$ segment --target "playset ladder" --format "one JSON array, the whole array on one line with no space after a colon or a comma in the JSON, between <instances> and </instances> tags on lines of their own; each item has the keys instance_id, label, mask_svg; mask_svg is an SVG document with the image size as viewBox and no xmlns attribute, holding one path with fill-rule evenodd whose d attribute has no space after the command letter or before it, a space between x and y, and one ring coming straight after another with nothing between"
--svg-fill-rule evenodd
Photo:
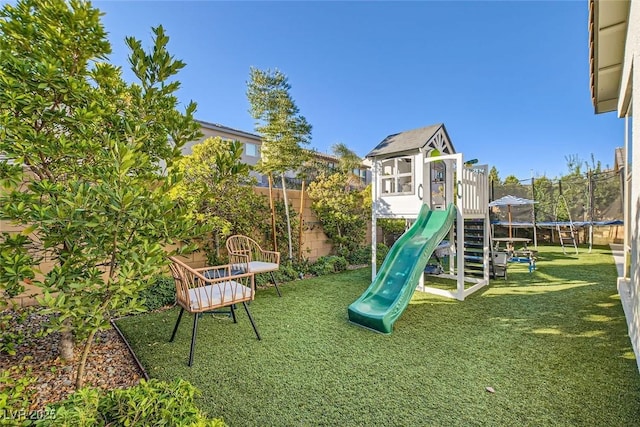
<instances>
[{"instance_id":1,"label":"playset ladder","mask_svg":"<svg viewBox=\"0 0 640 427\"><path fill-rule=\"evenodd\" d=\"M484 273L484 254L485 240L484 233L485 223L484 219L464 219L464 261L465 259L464 268L465 275L479 277L483 277ZM458 231L456 228L456 236Z\"/></svg>"}]
</instances>

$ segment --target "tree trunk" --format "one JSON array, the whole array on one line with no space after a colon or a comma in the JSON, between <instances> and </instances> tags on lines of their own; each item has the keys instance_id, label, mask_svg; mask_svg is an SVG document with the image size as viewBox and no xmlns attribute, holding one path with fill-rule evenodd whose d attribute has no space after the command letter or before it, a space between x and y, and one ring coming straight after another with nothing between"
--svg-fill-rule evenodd
<instances>
[{"instance_id":1,"label":"tree trunk","mask_svg":"<svg viewBox=\"0 0 640 427\"><path fill-rule=\"evenodd\" d=\"M68 361L72 360L74 357L74 343L73 334L69 325L69 323L66 319L63 323L64 325L63 329L61 330L59 343L58 348L59 354L62 359Z\"/></svg>"},{"instance_id":2,"label":"tree trunk","mask_svg":"<svg viewBox=\"0 0 640 427\"><path fill-rule=\"evenodd\" d=\"M85 342L81 358L78 365L76 373L76 382L75 384L76 390L82 388L83 384L83 380L86 363L97 329L94 329L89 336Z\"/></svg>"},{"instance_id":3,"label":"tree trunk","mask_svg":"<svg viewBox=\"0 0 640 427\"><path fill-rule=\"evenodd\" d=\"M220 259L220 242L219 235L216 233L214 237L215 251L215 255L216 257L215 262L217 263Z\"/></svg>"},{"instance_id":4,"label":"tree trunk","mask_svg":"<svg viewBox=\"0 0 640 427\"><path fill-rule=\"evenodd\" d=\"M281 175L283 195L285 208L286 219L287 225L288 243L289 255L288 260L292 260L293 257L292 250L291 223L286 190L285 176L284 171Z\"/></svg>"},{"instance_id":5,"label":"tree trunk","mask_svg":"<svg viewBox=\"0 0 640 427\"><path fill-rule=\"evenodd\" d=\"M299 224L299 238L298 257L298 261L301 262L302 258L303 235L303 218L304 200L305 182L306 181L302 180L301 197L300 203Z\"/></svg>"},{"instance_id":6,"label":"tree trunk","mask_svg":"<svg viewBox=\"0 0 640 427\"><path fill-rule=\"evenodd\" d=\"M268 176L269 192L269 199L271 214L272 235L273 239L273 251L278 251L277 242L276 228L275 209L273 197L273 180L270 172Z\"/></svg>"}]
</instances>

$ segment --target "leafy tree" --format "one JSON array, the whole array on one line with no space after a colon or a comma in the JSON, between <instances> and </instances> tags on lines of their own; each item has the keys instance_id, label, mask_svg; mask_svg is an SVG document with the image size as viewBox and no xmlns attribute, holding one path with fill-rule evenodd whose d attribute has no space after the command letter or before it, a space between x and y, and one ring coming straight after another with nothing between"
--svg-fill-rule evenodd
<instances>
[{"instance_id":1,"label":"leafy tree","mask_svg":"<svg viewBox=\"0 0 640 427\"><path fill-rule=\"evenodd\" d=\"M313 154L318 152L312 149L297 171L298 178L299 177L307 182L310 182L316 179L322 174L330 174L335 172L335 168L331 168L330 164Z\"/></svg>"},{"instance_id":2,"label":"leafy tree","mask_svg":"<svg viewBox=\"0 0 640 427\"><path fill-rule=\"evenodd\" d=\"M489 182L493 182L496 186L497 185L501 184L501 181L499 177L499 173L496 167L492 166L489 172Z\"/></svg>"},{"instance_id":3,"label":"leafy tree","mask_svg":"<svg viewBox=\"0 0 640 427\"><path fill-rule=\"evenodd\" d=\"M513 175L510 175L506 177L504 181L504 185L520 185L520 181L517 177Z\"/></svg>"},{"instance_id":4,"label":"leafy tree","mask_svg":"<svg viewBox=\"0 0 640 427\"><path fill-rule=\"evenodd\" d=\"M562 177L562 187L563 195L571 209L572 219L587 220L592 219L596 220L618 216L617 212L622 210L621 204L615 205L616 200L621 194L618 177L611 171L603 171L601 162L596 160L593 154L591 154L590 162L582 160L578 155L566 156L568 174ZM565 214L565 220L569 217Z\"/></svg>"},{"instance_id":5,"label":"leafy tree","mask_svg":"<svg viewBox=\"0 0 640 427\"><path fill-rule=\"evenodd\" d=\"M600 220L621 219L623 210L622 203L622 193L619 174L611 170L607 171L596 170L591 173L589 177L592 187L593 219L596 221Z\"/></svg>"},{"instance_id":6,"label":"leafy tree","mask_svg":"<svg viewBox=\"0 0 640 427\"><path fill-rule=\"evenodd\" d=\"M362 164L362 160L355 152L350 149L343 143L337 143L332 146L332 150L334 154L338 159L338 166L339 170L347 179L347 186L362 187L362 182L359 176L354 173L355 170L360 168Z\"/></svg>"},{"instance_id":7,"label":"leafy tree","mask_svg":"<svg viewBox=\"0 0 640 427\"><path fill-rule=\"evenodd\" d=\"M273 71L269 70L264 71L251 67L250 72L250 80L248 84L247 95L250 105L250 113L256 121L255 129L262 137L261 159L258 165L260 171L271 174L276 172L281 176L287 225L289 259L293 259L293 250L291 224L286 188L285 172L296 170L303 164L308 153L300 147L310 142L311 127L304 116L300 115L298 109L289 92L291 87L286 76L278 70Z\"/></svg>"},{"instance_id":8,"label":"leafy tree","mask_svg":"<svg viewBox=\"0 0 640 427\"><path fill-rule=\"evenodd\" d=\"M578 220L583 220L586 209L588 205L588 182L585 174L582 169L588 164L577 155L566 156L565 158L569 172L558 180L558 189L555 208L556 212L555 219L559 221Z\"/></svg>"},{"instance_id":9,"label":"leafy tree","mask_svg":"<svg viewBox=\"0 0 640 427\"><path fill-rule=\"evenodd\" d=\"M555 200L554 191L554 186L551 180L545 176L535 178L534 183L534 200L537 202L534 207L537 221L553 221L554 219Z\"/></svg>"},{"instance_id":10,"label":"leafy tree","mask_svg":"<svg viewBox=\"0 0 640 427\"><path fill-rule=\"evenodd\" d=\"M110 327L109 318L143 310L138 294L153 282L153 277L166 262L164 245L198 232L184 217L182 209L168 195L179 178L173 167L183 144L200 136L193 116L196 105L190 102L184 113L177 111L179 82L170 79L186 64L173 58L166 49L168 39L162 27L153 28L153 47L147 54L139 41L129 37L125 40L131 50L130 62L139 84L126 84L119 69L105 61L111 49L97 10L89 2L56 0L20 0L14 5L5 5L0 12L0 150L8 161L0 169L4 192L0 197L1 218L27 227L21 235L3 233L0 239L0 286L14 294L27 277L43 289L42 303L53 313L50 329L61 332L60 350L63 357L73 358L74 343L83 343L82 352L76 375L76 388L82 387L84 368L96 331ZM36 266L43 255L54 262L54 267L40 280L35 280Z\"/></svg>"},{"instance_id":11,"label":"leafy tree","mask_svg":"<svg viewBox=\"0 0 640 427\"><path fill-rule=\"evenodd\" d=\"M366 233L366 227L371 205L371 190L369 186L361 190L348 187L349 177L342 173L336 173L329 175L323 175L309 185L308 194L312 201L311 208L316 214L326 235L330 239L338 253L342 253L344 248L350 253L356 250L363 244Z\"/></svg>"},{"instance_id":12,"label":"leafy tree","mask_svg":"<svg viewBox=\"0 0 640 427\"><path fill-rule=\"evenodd\" d=\"M256 180L249 175L251 167L241 161L243 148L242 143L216 137L207 139L201 143L193 146L192 154L184 157L179 163L179 168L183 175L183 181L174 189L173 196L185 202L189 209L194 220L212 230L212 239L206 239L204 244L210 263L218 263L220 259L220 250L223 240L231 234L254 234L258 224L262 223L267 212L263 196L258 195L252 190Z\"/></svg>"},{"instance_id":13,"label":"leafy tree","mask_svg":"<svg viewBox=\"0 0 640 427\"><path fill-rule=\"evenodd\" d=\"M513 196L529 198L531 197L530 187L527 185L523 185L518 178L513 175L508 175L505 179L501 186L498 186L501 190L501 194L495 194L494 196L496 199L503 196L508 194ZM494 185L494 191L498 188Z\"/></svg>"},{"instance_id":14,"label":"leafy tree","mask_svg":"<svg viewBox=\"0 0 640 427\"><path fill-rule=\"evenodd\" d=\"M383 243L388 246L390 246L394 243L397 238L405 232L407 228L407 224L405 219L393 218L382 218L377 220L377 224L382 231Z\"/></svg>"},{"instance_id":15,"label":"leafy tree","mask_svg":"<svg viewBox=\"0 0 640 427\"><path fill-rule=\"evenodd\" d=\"M578 154L571 155L565 156L565 160L567 164L568 171L568 175L562 177L569 176L579 176L583 174L582 170L585 165L586 167L586 162L580 158Z\"/></svg>"}]
</instances>

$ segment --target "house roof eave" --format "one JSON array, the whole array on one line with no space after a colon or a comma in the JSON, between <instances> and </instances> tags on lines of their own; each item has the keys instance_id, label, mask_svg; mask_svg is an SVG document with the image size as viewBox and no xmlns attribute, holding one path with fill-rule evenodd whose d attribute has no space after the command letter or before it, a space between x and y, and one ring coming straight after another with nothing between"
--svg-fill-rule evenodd
<instances>
[{"instance_id":1,"label":"house roof eave","mask_svg":"<svg viewBox=\"0 0 640 427\"><path fill-rule=\"evenodd\" d=\"M630 0L613 1L589 0L589 48L590 70L590 86L592 100L596 114L608 112L617 110L620 93L620 88L622 75L626 37L629 15Z\"/></svg>"}]
</instances>

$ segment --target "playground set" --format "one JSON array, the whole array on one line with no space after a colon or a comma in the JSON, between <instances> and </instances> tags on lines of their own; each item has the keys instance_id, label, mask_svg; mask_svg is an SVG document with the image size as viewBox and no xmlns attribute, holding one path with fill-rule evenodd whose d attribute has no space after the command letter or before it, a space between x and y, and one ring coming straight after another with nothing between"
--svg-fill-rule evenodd
<instances>
[{"instance_id":1,"label":"playground set","mask_svg":"<svg viewBox=\"0 0 640 427\"><path fill-rule=\"evenodd\" d=\"M465 163L462 153L456 153L443 123L390 135L365 156L372 161L372 283L358 299L348 307L348 317L351 322L381 333L391 333L395 322L403 313L416 290L463 301L466 297L489 283L491 256L489 209L488 167L477 165L472 161ZM413 225L395 242L378 271L376 271L376 225L378 218L403 218ZM450 261L448 271L438 276L452 279L455 283L455 290L429 286L425 281L425 269L435 251L447 253Z\"/></svg>"}]
</instances>

